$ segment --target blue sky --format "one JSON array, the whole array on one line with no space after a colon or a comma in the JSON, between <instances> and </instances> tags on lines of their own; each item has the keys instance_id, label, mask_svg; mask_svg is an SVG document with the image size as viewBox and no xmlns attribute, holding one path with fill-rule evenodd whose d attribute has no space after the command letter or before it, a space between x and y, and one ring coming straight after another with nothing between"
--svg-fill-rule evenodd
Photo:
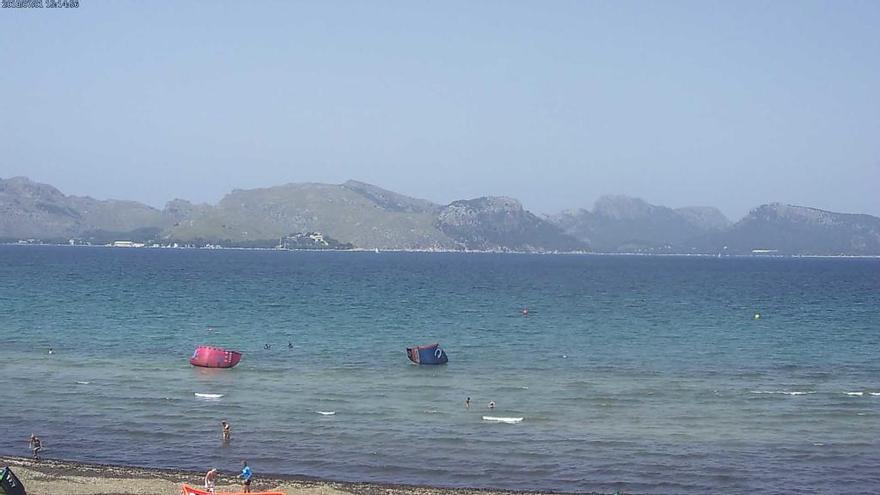
<instances>
[{"instance_id":1,"label":"blue sky","mask_svg":"<svg viewBox=\"0 0 880 495\"><path fill-rule=\"evenodd\" d=\"M714 205L735 219L761 203L776 201L850 212L880 213L880 2L448 2L138 2L81 0L79 10L0 10L0 177L22 175L53 184L69 194L135 199L159 206L176 197L216 203L228 190L308 181L337 183L352 178L441 203L490 194L514 196L535 212L548 213L571 207L590 207L601 194L628 194L668 206Z\"/></svg>"}]
</instances>

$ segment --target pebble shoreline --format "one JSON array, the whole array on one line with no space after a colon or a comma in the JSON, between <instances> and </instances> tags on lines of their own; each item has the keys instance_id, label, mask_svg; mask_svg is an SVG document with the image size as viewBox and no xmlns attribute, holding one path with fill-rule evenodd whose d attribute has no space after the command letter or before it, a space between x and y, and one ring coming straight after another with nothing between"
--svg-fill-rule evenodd
<instances>
[{"instance_id":1,"label":"pebble shoreline","mask_svg":"<svg viewBox=\"0 0 880 495\"><path fill-rule=\"evenodd\" d=\"M180 495L182 483L201 488L204 473L186 471L84 463L53 460L42 460L38 462L22 457L0 456L0 468L9 465L31 495ZM264 474L260 473L252 487L252 491L280 491L288 495L429 495L522 495L559 494L559 492L513 491L505 490L437 487L370 483L342 482L294 476ZM222 473L216 487L218 492L239 492L241 487L232 476Z\"/></svg>"}]
</instances>

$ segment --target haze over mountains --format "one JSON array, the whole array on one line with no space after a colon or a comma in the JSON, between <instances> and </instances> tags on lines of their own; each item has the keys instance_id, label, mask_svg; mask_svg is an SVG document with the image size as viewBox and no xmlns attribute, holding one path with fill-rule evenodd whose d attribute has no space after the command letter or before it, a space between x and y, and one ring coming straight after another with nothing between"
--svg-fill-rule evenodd
<instances>
[{"instance_id":1,"label":"haze over mountains","mask_svg":"<svg viewBox=\"0 0 880 495\"><path fill-rule=\"evenodd\" d=\"M880 255L880 218L867 215L834 213L806 207L777 204L760 205L734 224L715 207L668 208L625 196L606 196L597 200L592 210L575 209L544 217L528 212L515 198L483 197L440 205L353 180L340 184L297 183L265 188L232 191L215 205L195 204L179 199L168 202L163 210L135 202L68 196L53 187L18 177L0 180L0 240L38 239L47 242L75 241L102 244L120 239L151 243L274 247L281 237L319 231L335 242L366 249L461 250L484 251L666 253L747 254L755 251L787 254L842 255Z\"/></svg>"}]
</instances>

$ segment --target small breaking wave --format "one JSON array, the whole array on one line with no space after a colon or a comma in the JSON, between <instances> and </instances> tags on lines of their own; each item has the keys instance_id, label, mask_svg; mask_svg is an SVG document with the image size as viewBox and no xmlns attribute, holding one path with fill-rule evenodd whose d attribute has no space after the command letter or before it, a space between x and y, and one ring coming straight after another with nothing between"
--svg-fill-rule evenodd
<instances>
[{"instance_id":1,"label":"small breaking wave","mask_svg":"<svg viewBox=\"0 0 880 495\"><path fill-rule=\"evenodd\" d=\"M200 393L194 393L194 396L198 398L205 399L209 399L214 400L222 398L224 394Z\"/></svg>"},{"instance_id":2,"label":"small breaking wave","mask_svg":"<svg viewBox=\"0 0 880 495\"><path fill-rule=\"evenodd\" d=\"M773 391L757 390L753 390L749 393L758 394L774 394L794 396L798 396L811 394L815 394L817 391L789 391L777 390Z\"/></svg>"},{"instance_id":3,"label":"small breaking wave","mask_svg":"<svg viewBox=\"0 0 880 495\"><path fill-rule=\"evenodd\" d=\"M514 424L522 422L524 418L520 417L500 417L486 416L482 416L482 419L487 422L497 423L501 423Z\"/></svg>"},{"instance_id":4,"label":"small breaking wave","mask_svg":"<svg viewBox=\"0 0 880 495\"><path fill-rule=\"evenodd\" d=\"M91 383L90 381L77 381L74 383L81 385L87 385Z\"/></svg>"},{"instance_id":5,"label":"small breaking wave","mask_svg":"<svg viewBox=\"0 0 880 495\"><path fill-rule=\"evenodd\" d=\"M316 413L325 416L331 416L336 414L336 412L334 411L316 411Z\"/></svg>"},{"instance_id":6,"label":"small breaking wave","mask_svg":"<svg viewBox=\"0 0 880 495\"><path fill-rule=\"evenodd\" d=\"M864 392L846 392L846 395L850 396L859 397L863 396L864 394Z\"/></svg>"}]
</instances>

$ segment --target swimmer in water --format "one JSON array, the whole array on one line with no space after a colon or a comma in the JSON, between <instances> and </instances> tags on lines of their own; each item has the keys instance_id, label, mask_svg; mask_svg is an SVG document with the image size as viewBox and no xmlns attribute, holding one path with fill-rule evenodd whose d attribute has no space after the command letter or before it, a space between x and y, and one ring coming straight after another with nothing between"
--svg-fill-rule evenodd
<instances>
[{"instance_id":1,"label":"swimmer in water","mask_svg":"<svg viewBox=\"0 0 880 495\"><path fill-rule=\"evenodd\" d=\"M54 352L53 348L49 348L48 354L53 356Z\"/></svg>"},{"instance_id":2,"label":"swimmer in water","mask_svg":"<svg viewBox=\"0 0 880 495\"><path fill-rule=\"evenodd\" d=\"M293 347L292 341L291 343L289 340L288 345L288 349L292 349Z\"/></svg>"},{"instance_id":3,"label":"swimmer in water","mask_svg":"<svg viewBox=\"0 0 880 495\"><path fill-rule=\"evenodd\" d=\"M231 427L226 421L222 421L221 423L222 429L222 438L224 442L229 442L231 438Z\"/></svg>"},{"instance_id":4,"label":"swimmer in water","mask_svg":"<svg viewBox=\"0 0 880 495\"><path fill-rule=\"evenodd\" d=\"M470 397L467 397L465 403L466 408L469 409L471 400Z\"/></svg>"},{"instance_id":5,"label":"swimmer in water","mask_svg":"<svg viewBox=\"0 0 880 495\"><path fill-rule=\"evenodd\" d=\"M270 344L266 343L268 344L264 344L264 349L269 350L271 348Z\"/></svg>"},{"instance_id":6,"label":"swimmer in water","mask_svg":"<svg viewBox=\"0 0 880 495\"><path fill-rule=\"evenodd\" d=\"M495 403L494 401L490 401L488 404L488 408L490 409L494 409L495 407Z\"/></svg>"},{"instance_id":7,"label":"swimmer in water","mask_svg":"<svg viewBox=\"0 0 880 495\"><path fill-rule=\"evenodd\" d=\"M529 312L528 308L523 308L521 312L523 316L528 316Z\"/></svg>"}]
</instances>

